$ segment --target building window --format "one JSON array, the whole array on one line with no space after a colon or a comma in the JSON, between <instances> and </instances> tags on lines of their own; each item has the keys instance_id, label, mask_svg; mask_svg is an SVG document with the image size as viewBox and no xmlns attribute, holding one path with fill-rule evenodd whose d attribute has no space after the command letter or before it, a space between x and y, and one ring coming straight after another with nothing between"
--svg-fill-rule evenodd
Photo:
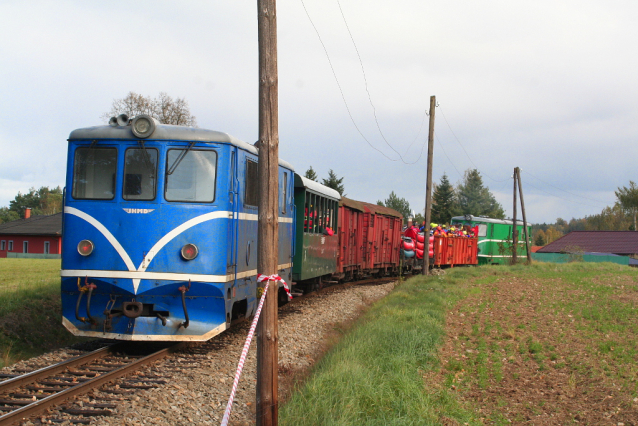
<instances>
[{"instance_id":1,"label":"building window","mask_svg":"<svg viewBox=\"0 0 638 426\"><path fill-rule=\"evenodd\" d=\"M7 241L3 240L1 241L0 242L0 250L4 251L6 248L6 242Z\"/></svg>"},{"instance_id":2,"label":"building window","mask_svg":"<svg viewBox=\"0 0 638 426\"><path fill-rule=\"evenodd\" d=\"M28 253L28 241L24 241L23 244L23 253Z\"/></svg>"},{"instance_id":3,"label":"building window","mask_svg":"<svg viewBox=\"0 0 638 426\"><path fill-rule=\"evenodd\" d=\"M49 254L50 252L50 242L46 241L45 243L44 241L44 254Z\"/></svg>"},{"instance_id":4,"label":"building window","mask_svg":"<svg viewBox=\"0 0 638 426\"><path fill-rule=\"evenodd\" d=\"M8 241L8 251L13 251L13 241L9 240L11 241Z\"/></svg>"}]
</instances>

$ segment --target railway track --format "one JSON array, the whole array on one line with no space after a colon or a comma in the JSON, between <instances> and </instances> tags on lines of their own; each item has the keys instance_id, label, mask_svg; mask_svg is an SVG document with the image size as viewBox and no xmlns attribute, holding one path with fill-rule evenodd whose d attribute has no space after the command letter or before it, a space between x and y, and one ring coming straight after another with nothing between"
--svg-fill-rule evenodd
<instances>
[{"instance_id":1,"label":"railway track","mask_svg":"<svg viewBox=\"0 0 638 426\"><path fill-rule=\"evenodd\" d=\"M126 398L141 390L155 388L170 383L171 367L163 368L159 376L153 373L129 378L123 384L119 379L133 374L154 361L159 360L185 347L184 343L158 349L154 351L148 350L143 354L131 355L131 349L139 352L140 346L128 342L111 345L25 374L0 374L0 426L11 425L18 425L29 419L35 424L53 424L67 421L73 424L90 424L96 422L95 417L112 415L122 397ZM344 288L361 285L376 285L396 281L397 278L372 278L326 286L321 293L329 293ZM118 385L97 392L101 396L91 396L92 402L79 402L78 397L99 389L109 383ZM198 361L181 359L178 364L179 368L198 368ZM314 292L307 295L295 297L290 303L294 305L318 293ZM116 395L110 397L105 394Z\"/></svg>"},{"instance_id":2,"label":"railway track","mask_svg":"<svg viewBox=\"0 0 638 426\"><path fill-rule=\"evenodd\" d=\"M127 343L117 343L35 371L20 375L6 374L0 375L0 379L7 379L0 382L0 426L17 425L27 419L41 414L52 407L59 406L68 400L79 396L135 372L145 365L165 357L181 348L183 343L161 348L138 356L125 353L128 347ZM55 423L65 421L77 424L90 423L90 417L108 415L115 406L111 401L81 404L80 407L63 407L59 411L66 414L65 418L48 418L47 422ZM111 393L125 393L129 390L154 388L166 382L153 377L137 378L121 385ZM71 419L67 416L81 416Z\"/></svg>"}]
</instances>

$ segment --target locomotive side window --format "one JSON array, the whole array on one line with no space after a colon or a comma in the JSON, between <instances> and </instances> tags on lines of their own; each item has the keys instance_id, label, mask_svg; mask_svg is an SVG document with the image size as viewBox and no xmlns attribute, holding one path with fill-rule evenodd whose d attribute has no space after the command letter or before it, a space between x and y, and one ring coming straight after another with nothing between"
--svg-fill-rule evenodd
<instances>
[{"instance_id":1,"label":"locomotive side window","mask_svg":"<svg viewBox=\"0 0 638 426\"><path fill-rule=\"evenodd\" d=\"M479 224L478 227L479 228L478 235L480 237L485 237L487 234L487 225L485 224Z\"/></svg>"},{"instance_id":2,"label":"locomotive side window","mask_svg":"<svg viewBox=\"0 0 638 426\"><path fill-rule=\"evenodd\" d=\"M254 161L247 159L246 163L245 184L245 197L244 204L252 206L258 206L258 188L259 184L258 175L258 163Z\"/></svg>"},{"instance_id":3,"label":"locomotive side window","mask_svg":"<svg viewBox=\"0 0 638 426\"><path fill-rule=\"evenodd\" d=\"M148 149L128 148L125 154L124 177L123 198L126 200L151 200L155 199L156 193L157 167L158 151L155 149Z\"/></svg>"},{"instance_id":4,"label":"locomotive side window","mask_svg":"<svg viewBox=\"0 0 638 426\"><path fill-rule=\"evenodd\" d=\"M72 198L79 199L108 200L113 199L115 194L115 176L117 165L117 152L116 148L99 148L81 147L75 151Z\"/></svg>"},{"instance_id":5,"label":"locomotive side window","mask_svg":"<svg viewBox=\"0 0 638 426\"><path fill-rule=\"evenodd\" d=\"M287 195L287 173L283 173L283 193L282 202L281 213L284 214L286 213Z\"/></svg>"},{"instance_id":6,"label":"locomotive side window","mask_svg":"<svg viewBox=\"0 0 638 426\"><path fill-rule=\"evenodd\" d=\"M170 149L167 154L167 171L172 167L172 173L166 175L166 179L165 200L170 201L193 202L213 202L215 198L216 168L217 162L217 152L210 150L202 150Z\"/></svg>"}]
</instances>

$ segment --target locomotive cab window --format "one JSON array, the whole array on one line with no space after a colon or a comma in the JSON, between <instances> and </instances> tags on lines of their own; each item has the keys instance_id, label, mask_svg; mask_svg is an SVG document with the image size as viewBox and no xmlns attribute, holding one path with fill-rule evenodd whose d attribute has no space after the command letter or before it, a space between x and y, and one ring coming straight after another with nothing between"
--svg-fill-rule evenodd
<instances>
[{"instance_id":1,"label":"locomotive cab window","mask_svg":"<svg viewBox=\"0 0 638 426\"><path fill-rule=\"evenodd\" d=\"M217 152L210 150L170 149L167 154L167 167L165 197L166 201L197 202L204 203L213 202L215 198L216 170L217 162Z\"/></svg>"},{"instance_id":2,"label":"locomotive cab window","mask_svg":"<svg viewBox=\"0 0 638 426\"><path fill-rule=\"evenodd\" d=\"M287 194L287 173L284 172L283 177L283 182L281 208L281 212L282 214L286 214Z\"/></svg>"},{"instance_id":3,"label":"locomotive cab window","mask_svg":"<svg viewBox=\"0 0 638 426\"><path fill-rule=\"evenodd\" d=\"M245 195L244 204L251 206L258 206L258 188L259 184L258 175L258 163L247 158L246 164L245 183Z\"/></svg>"},{"instance_id":4,"label":"locomotive cab window","mask_svg":"<svg viewBox=\"0 0 638 426\"><path fill-rule=\"evenodd\" d=\"M81 147L75 150L72 196L76 199L111 200L115 195L115 176L117 165L117 152L116 148L101 148Z\"/></svg>"},{"instance_id":5,"label":"locomotive cab window","mask_svg":"<svg viewBox=\"0 0 638 426\"><path fill-rule=\"evenodd\" d=\"M151 200L155 199L156 193L157 167L158 151L155 149L141 148L143 149L134 148L130 148L126 150L125 156L123 198L126 200Z\"/></svg>"},{"instance_id":6,"label":"locomotive cab window","mask_svg":"<svg viewBox=\"0 0 638 426\"><path fill-rule=\"evenodd\" d=\"M478 236L481 237L485 237L487 234L487 225L485 224L479 224L478 227Z\"/></svg>"}]
</instances>

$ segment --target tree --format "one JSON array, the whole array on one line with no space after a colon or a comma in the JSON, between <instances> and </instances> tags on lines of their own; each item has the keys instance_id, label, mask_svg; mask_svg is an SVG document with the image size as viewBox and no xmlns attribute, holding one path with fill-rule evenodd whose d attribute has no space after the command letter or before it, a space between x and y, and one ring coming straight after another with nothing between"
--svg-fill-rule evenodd
<instances>
[{"instance_id":1,"label":"tree","mask_svg":"<svg viewBox=\"0 0 638 426\"><path fill-rule=\"evenodd\" d=\"M503 219L505 215L503 207L496 200L488 187L484 187L480 172L476 169L471 170L469 169L465 172L463 180L457 187L456 196L457 194L457 213L462 215L469 214L476 216L483 216L492 218Z\"/></svg>"},{"instance_id":2,"label":"tree","mask_svg":"<svg viewBox=\"0 0 638 426\"><path fill-rule=\"evenodd\" d=\"M312 180L316 182L317 182L318 177L311 165L308 170L305 173L305 178Z\"/></svg>"},{"instance_id":3,"label":"tree","mask_svg":"<svg viewBox=\"0 0 638 426\"><path fill-rule=\"evenodd\" d=\"M174 99L164 92L161 92L157 98L146 97L134 92L129 92L127 96L123 98L114 100L110 111L103 114L101 118L107 122L112 117L124 113L131 118L141 114L149 115L157 119L160 123L174 125L196 127L196 117L190 113L188 102L183 98L178 98Z\"/></svg>"},{"instance_id":4,"label":"tree","mask_svg":"<svg viewBox=\"0 0 638 426\"><path fill-rule=\"evenodd\" d=\"M446 174L444 173L439 184L435 186L432 198L431 215L431 221L434 223L450 223L451 219L456 208L455 195L453 186L450 183Z\"/></svg>"},{"instance_id":5,"label":"tree","mask_svg":"<svg viewBox=\"0 0 638 426\"><path fill-rule=\"evenodd\" d=\"M548 244L562 237L563 236L563 232L562 232L554 227L555 226L550 226L545 232L546 240L546 244Z\"/></svg>"},{"instance_id":6,"label":"tree","mask_svg":"<svg viewBox=\"0 0 638 426\"><path fill-rule=\"evenodd\" d=\"M20 217L18 213L14 211L10 211L8 207L1 207L0 210L0 223L10 222L16 220L20 219Z\"/></svg>"},{"instance_id":7,"label":"tree","mask_svg":"<svg viewBox=\"0 0 638 426\"><path fill-rule=\"evenodd\" d=\"M543 230L539 230L537 233L535 238L534 239L534 245L538 246L542 246L546 245L546 238L545 233Z\"/></svg>"},{"instance_id":8,"label":"tree","mask_svg":"<svg viewBox=\"0 0 638 426\"><path fill-rule=\"evenodd\" d=\"M410 209L409 203L405 198L401 198L396 195L394 191L392 191L389 196L385 201L386 202L380 201L377 202L378 205L387 207L395 210L402 214L405 222L410 215L411 210Z\"/></svg>"},{"instance_id":9,"label":"tree","mask_svg":"<svg viewBox=\"0 0 638 426\"><path fill-rule=\"evenodd\" d=\"M322 183L326 186L335 190L339 192L340 195L344 196L344 185L342 184L344 177L338 178L335 172L331 168L329 171L329 175L328 179L323 178Z\"/></svg>"},{"instance_id":10,"label":"tree","mask_svg":"<svg viewBox=\"0 0 638 426\"><path fill-rule=\"evenodd\" d=\"M618 202L622 209L633 216L633 225L634 231L638 229L637 223L638 203L638 188L634 182L630 180L630 184L629 188L623 186L622 188L619 187L615 194L617 198Z\"/></svg>"},{"instance_id":11,"label":"tree","mask_svg":"<svg viewBox=\"0 0 638 426\"><path fill-rule=\"evenodd\" d=\"M45 215L51 215L62 211L62 190L59 186L56 188L42 187L37 190L34 187L30 188L29 193L23 194L19 193L10 203L9 210L16 213L19 218L23 218L25 213L26 208L31 208L31 212L32 216Z\"/></svg>"}]
</instances>

